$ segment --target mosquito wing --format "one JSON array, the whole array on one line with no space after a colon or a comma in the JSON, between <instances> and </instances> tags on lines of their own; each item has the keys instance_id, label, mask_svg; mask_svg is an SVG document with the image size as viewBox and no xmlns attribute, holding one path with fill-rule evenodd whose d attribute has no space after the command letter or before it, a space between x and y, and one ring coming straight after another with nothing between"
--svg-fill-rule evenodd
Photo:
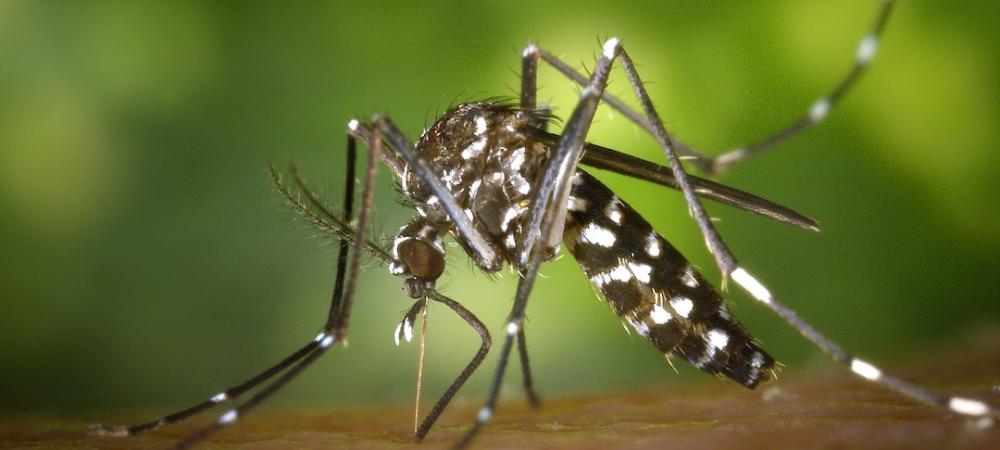
<instances>
[{"instance_id":1,"label":"mosquito wing","mask_svg":"<svg viewBox=\"0 0 1000 450\"><path fill-rule=\"evenodd\" d=\"M766 217L773 220L813 231L819 231L819 222L794 210L738 189L689 174L688 178L696 195ZM581 164L600 169L608 170L621 174L651 182L675 189L680 189L677 181L669 168L605 147L590 143L585 143ZM537 129L524 130L535 139L548 145L558 145L559 136Z\"/></svg>"}]
</instances>

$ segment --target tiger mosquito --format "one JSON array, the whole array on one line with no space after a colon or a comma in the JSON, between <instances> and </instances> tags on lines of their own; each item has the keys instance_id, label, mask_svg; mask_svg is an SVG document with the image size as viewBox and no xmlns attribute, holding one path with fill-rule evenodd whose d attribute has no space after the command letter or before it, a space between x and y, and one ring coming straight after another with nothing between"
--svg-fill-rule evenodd
<instances>
[{"instance_id":1,"label":"tiger mosquito","mask_svg":"<svg viewBox=\"0 0 1000 450\"><path fill-rule=\"evenodd\" d=\"M404 279L404 291L416 301L395 330L395 340L412 338L414 321L430 300L447 305L480 335L482 342L477 353L425 417L413 437L423 439L452 398L482 362L493 344L487 327L462 305L434 289L445 268L445 236L450 234L483 272L495 273L509 263L520 276L512 308L505 326L499 362L486 399L474 422L454 447L465 448L494 414L502 380L516 341L528 403L540 405L531 377L524 327L525 310L541 264L555 258L562 241L613 311L666 356L677 355L707 373L722 375L751 389L769 378L775 361L730 313L723 298L688 261L624 200L578 165L613 171L680 190L724 279L734 282L854 374L914 399L991 423L1000 410L977 399L949 396L903 381L844 351L789 309L735 259L704 210L699 196L806 229L818 230L818 224L810 218L757 196L685 173L681 158L714 175L820 123L871 64L894 1L882 0L873 26L859 43L851 69L829 94L814 102L801 118L757 143L710 157L668 135L628 52L617 38L607 39L588 78L534 43L523 49L519 105L493 100L461 104L444 113L413 145L388 117L376 116L367 124L353 119L347 125L347 183L342 211L333 210L311 190L293 165L294 181L305 200L296 195L272 166L270 174L278 191L309 223L340 237L334 291L327 321L315 338L274 366L187 409L135 426L93 426L92 431L100 435L133 436L183 420L222 403L232 401L274 377L278 378L177 446L185 449L238 420L281 388L336 344L346 340L362 254L373 256L388 266L391 273ZM670 166L665 167L584 141L599 102L603 101L656 138ZM400 181L400 190L418 214L398 232L389 250L367 237L377 161L384 162ZM560 135L547 132L547 125L555 119L535 102L538 61L546 63L584 88ZM619 60L643 109L639 113L606 91L610 68ZM352 220L357 140L368 147L359 214Z\"/></svg>"}]
</instances>

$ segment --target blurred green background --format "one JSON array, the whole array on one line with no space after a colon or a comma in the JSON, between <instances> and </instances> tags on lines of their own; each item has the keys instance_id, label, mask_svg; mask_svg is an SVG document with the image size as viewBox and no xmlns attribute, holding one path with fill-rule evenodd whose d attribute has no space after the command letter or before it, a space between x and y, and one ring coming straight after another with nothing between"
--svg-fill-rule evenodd
<instances>
[{"instance_id":1,"label":"blurred green background","mask_svg":"<svg viewBox=\"0 0 1000 450\"><path fill-rule=\"evenodd\" d=\"M592 65L602 37L620 36L636 61L670 130L686 142L714 153L752 141L802 113L843 75L876 11L877 1L786 2L566 2L330 2L0 2L0 344L0 411L66 412L126 407L158 412L200 400L268 365L314 336L325 317L336 251L329 238L309 227L277 199L264 172L268 164L297 160L317 187L334 199L341 191L345 123L384 112L413 137L456 100L517 95L520 49L534 40L576 66ZM708 205L736 254L781 299L850 350L892 366L920 356L926 346L955 344L975 328L996 326L1000 313L994 281L1000 268L1000 225L998 59L997 2L964 2L961 7L927 0L898 4L872 69L822 126L723 176L721 180L797 209L823 222L822 233L806 232L717 205ZM655 383L721 383L680 363L678 376L641 337L629 337L571 260L565 258L546 266L531 304L527 329L538 385L546 395L631 389ZM387 270L370 261L362 278L349 347L337 349L276 398L275 403L315 405L411 402L417 345L394 346L391 333L410 303ZM714 280L719 276L678 194L647 184L599 173ZM514 276L491 281L454 249L441 289L469 307L498 335L512 300ZM476 350L478 337L442 306L431 308L426 395L441 392ZM735 290L729 295L740 318L793 373L833 365L780 321ZM601 108L590 140L658 161L661 155L652 140L610 110ZM382 170L376 221L391 234L413 214L397 205L387 170ZM572 84L543 67L540 96L565 118L578 94ZM491 357L461 396L478 400L496 362ZM610 91L631 100L623 72L615 70ZM518 397L516 365L505 394Z\"/></svg>"}]
</instances>

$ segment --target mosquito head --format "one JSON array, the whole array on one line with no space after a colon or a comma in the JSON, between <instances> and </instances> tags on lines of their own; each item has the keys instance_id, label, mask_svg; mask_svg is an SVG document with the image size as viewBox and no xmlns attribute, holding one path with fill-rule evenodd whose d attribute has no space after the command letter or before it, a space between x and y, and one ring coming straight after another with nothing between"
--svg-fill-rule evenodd
<instances>
[{"instance_id":1,"label":"mosquito head","mask_svg":"<svg viewBox=\"0 0 1000 450\"><path fill-rule=\"evenodd\" d=\"M404 289L411 298L422 298L427 290L433 289L437 279L442 275L445 267L445 261L444 254L432 244L419 239L409 239L397 245L397 252L402 263L407 266L409 274L404 283Z\"/></svg>"}]
</instances>

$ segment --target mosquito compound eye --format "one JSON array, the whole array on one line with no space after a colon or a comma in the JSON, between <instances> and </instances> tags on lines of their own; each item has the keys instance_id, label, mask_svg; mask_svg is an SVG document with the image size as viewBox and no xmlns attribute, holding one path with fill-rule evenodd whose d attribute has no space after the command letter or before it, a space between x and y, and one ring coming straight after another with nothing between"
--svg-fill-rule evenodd
<instances>
[{"instance_id":1,"label":"mosquito compound eye","mask_svg":"<svg viewBox=\"0 0 1000 450\"><path fill-rule=\"evenodd\" d=\"M445 266L445 262L443 253L428 242L418 239L409 239L400 243L397 249L399 257L408 269L411 277L423 281L432 281L438 279L443 272Z\"/></svg>"}]
</instances>

